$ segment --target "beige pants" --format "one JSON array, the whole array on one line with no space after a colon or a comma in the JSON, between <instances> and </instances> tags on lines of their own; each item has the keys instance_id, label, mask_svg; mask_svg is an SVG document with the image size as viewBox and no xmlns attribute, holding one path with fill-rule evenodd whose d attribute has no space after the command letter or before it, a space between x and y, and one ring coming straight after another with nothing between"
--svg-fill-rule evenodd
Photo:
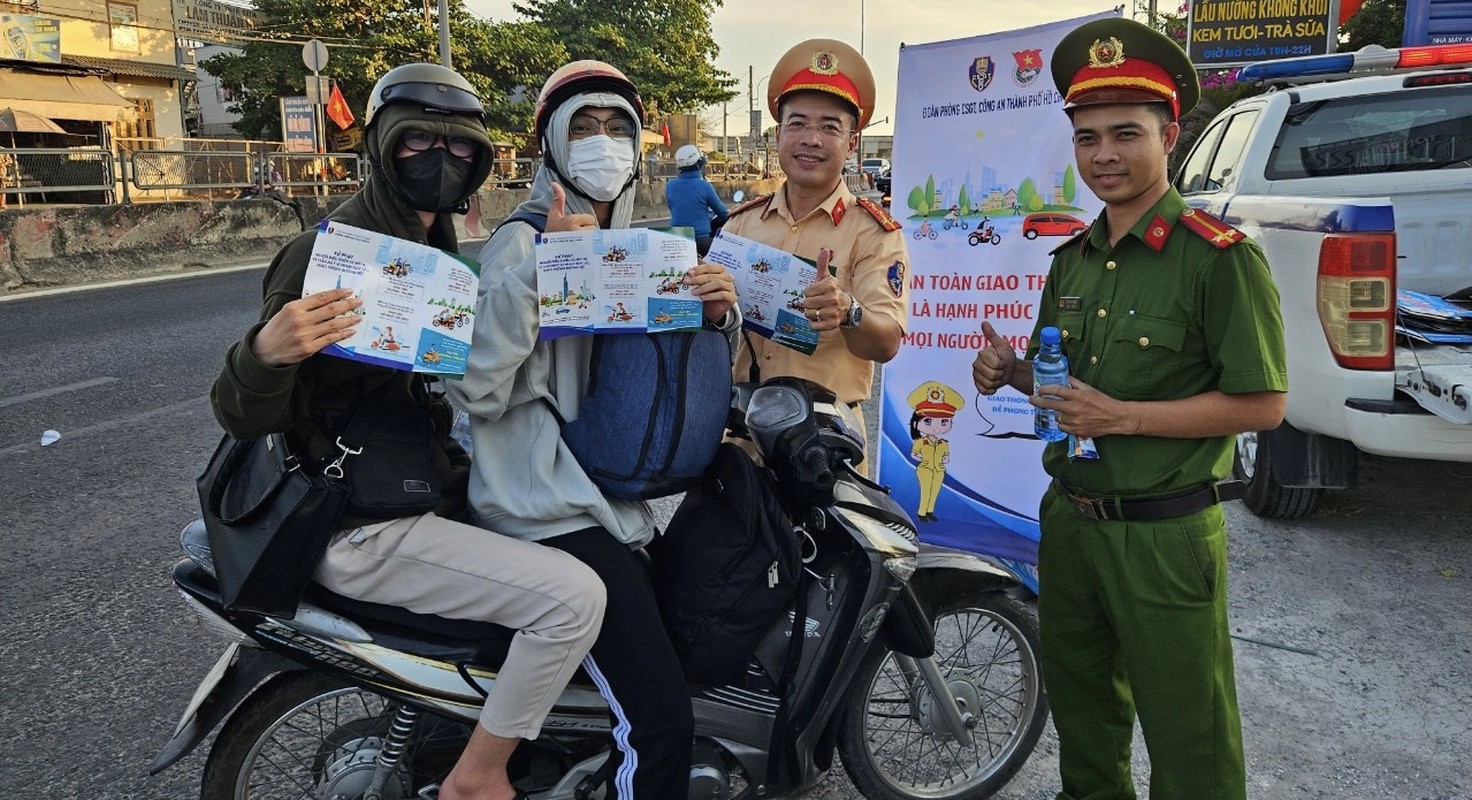
<instances>
[{"instance_id":1,"label":"beige pants","mask_svg":"<svg viewBox=\"0 0 1472 800\"><path fill-rule=\"evenodd\" d=\"M330 543L313 579L331 591L358 600L402 607L417 613L494 623L518 630L483 709L479 723L491 734L508 738L535 739L547 714L595 641L602 622L606 600L604 586L592 569L564 552L428 514L338 532Z\"/></svg>"}]
</instances>

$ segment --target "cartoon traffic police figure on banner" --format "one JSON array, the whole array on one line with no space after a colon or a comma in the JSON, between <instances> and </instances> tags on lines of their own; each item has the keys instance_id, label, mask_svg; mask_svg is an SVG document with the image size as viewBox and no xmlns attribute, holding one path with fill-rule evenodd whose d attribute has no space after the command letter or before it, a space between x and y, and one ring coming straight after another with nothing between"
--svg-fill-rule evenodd
<instances>
[{"instance_id":1,"label":"cartoon traffic police figure on banner","mask_svg":"<svg viewBox=\"0 0 1472 800\"><path fill-rule=\"evenodd\" d=\"M914 442L910 456L916 460L916 474L920 491L917 519L923 522L938 521L933 511L943 483L950 448L947 437L952 428L955 414L965 404L962 396L955 390L933 379L922 384L912 391L908 397L908 403L914 410L910 422L910 433Z\"/></svg>"}]
</instances>

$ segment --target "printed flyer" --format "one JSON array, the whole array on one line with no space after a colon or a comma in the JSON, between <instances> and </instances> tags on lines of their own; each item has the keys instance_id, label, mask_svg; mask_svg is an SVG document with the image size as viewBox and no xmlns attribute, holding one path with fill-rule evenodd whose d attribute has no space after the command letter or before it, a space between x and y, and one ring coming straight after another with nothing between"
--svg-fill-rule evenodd
<instances>
[{"instance_id":1,"label":"printed flyer","mask_svg":"<svg viewBox=\"0 0 1472 800\"><path fill-rule=\"evenodd\" d=\"M304 282L303 296L335 288L352 288L363 303L356 312L363 318L352 338L325 348L324 353L391 368L450 376L463 376L471 339L480 270L474 261L418 243L324 219L318 229Z\"/></svg>"},{"instance_id":2,"label":"printed flyer","mask_svg":"<svg viewBox=\"0 0 1472 800\"><path fill-rule=\"evenodd\" d=\"M699 328L703 323L702 303L683 282L685 275L698 262L693 234L690 228L652 229L625 229L543 233L536 247L541 340L570 335L627 332L652 332Z\"/></svg>"},{"instance_id":3,"label":"printed flyer","mask_svg":"<svg viewBox=\"0 0 1472 800\"><path fill-rule=\"evenodd\" d=\"M815 351L819 336L810 326L800 306L806 287L817 279L817 269L815 265L796 255L762 243L723 231L714 239L705 261L724 266L732 273L744 319L744 327L775 342L807 354Z\"/></svg>"}]
</instances>

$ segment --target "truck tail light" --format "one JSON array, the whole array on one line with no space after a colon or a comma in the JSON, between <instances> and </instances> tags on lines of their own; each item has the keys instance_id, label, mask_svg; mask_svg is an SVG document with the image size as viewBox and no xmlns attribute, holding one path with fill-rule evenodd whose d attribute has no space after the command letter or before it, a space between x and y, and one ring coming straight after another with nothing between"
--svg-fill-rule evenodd
<instances>
[{"instance_id":1,"label":"truck tail light","mask_svg":"<svg viewBox=\"0 0 1472 800\"><path fill-rule=\"evenodd\" d=\"M1356 233L1352 234L1325 234L1321 245L1318 268L1317 293L1318 315L1328 343L1338 364L1346 369L1387 370L1394 368L1394 331L1396 307L1396 241L1394 233Z\"/></svg>"}]
</instances>

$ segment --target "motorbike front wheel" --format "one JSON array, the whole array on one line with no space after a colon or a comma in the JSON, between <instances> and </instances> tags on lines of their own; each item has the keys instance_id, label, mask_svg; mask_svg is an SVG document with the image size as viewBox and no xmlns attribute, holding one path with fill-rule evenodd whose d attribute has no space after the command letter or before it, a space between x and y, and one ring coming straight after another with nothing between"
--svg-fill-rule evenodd
<instances>
[{"instance_id":1,"label":"motorbike front wheel","mask_svg":"<svg viewBox=\"0 0 1472 800\"><path fill-rule=\"evenodd\" d=\"M935 613L936 647L934 659L962 710L973 715L972 744L965 747L947 731L934 707L934 697L920 675L905 675L892 652L875 647L858 670L837 743L846 771L863 797L891 800L949 800L991 796L1013 777L1030 755L1043 730L1048 711L1040 676L1037 623L1027 605L1003 592L995 591L972 596L953 597L940 603Z\"/></svg>"},{"instance_id":2,"label":"motorbike front wheel","mask_svg":"<svg viewBox=\"0 0 1472 800\"><path fill-rule=\"evenodd\" d=\"M243 702L216 738L202 775L201 800L296 800L300 798L359 798L370 785L376 757L386 744L398 706L385 698L320 673L294 672L271 679ZM448 772L464 745L468 727L421 714L398 769L390 775L382 790L382 800L410 800L422 787Z\"/></svg>"}]
</instances>

